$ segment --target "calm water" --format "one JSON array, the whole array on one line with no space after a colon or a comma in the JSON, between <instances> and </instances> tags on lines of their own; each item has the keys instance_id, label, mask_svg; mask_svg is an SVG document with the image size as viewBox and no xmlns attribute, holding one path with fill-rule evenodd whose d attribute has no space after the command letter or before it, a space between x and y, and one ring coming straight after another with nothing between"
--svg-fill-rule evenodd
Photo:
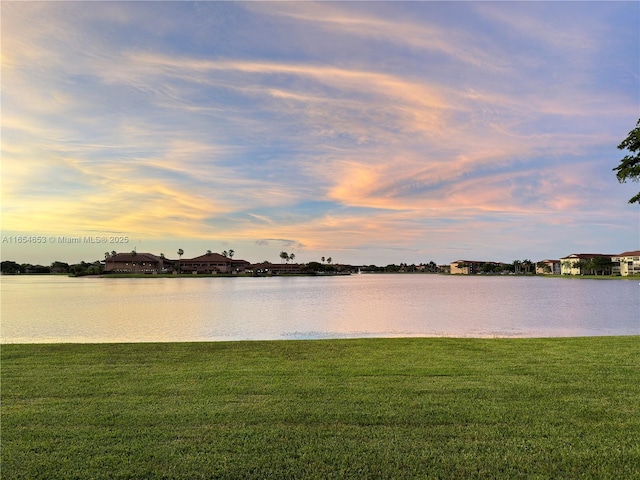
<instances>
[{"instance_id":1,"label":"calm water","mask_svg":"<svg viewBox=\"0 0 640 480\"><path fill-rule=\"evenodd\" d=\"M1 276L1 339L2 343L197 341L417 336L518 337L617 335L640 334L640 285L634 280L579 280L530 277L469 277L426 275L355 275L346 277L227 278L153 278L131 279L71 278L60 276Z\"/></svg>"}]
</instances>

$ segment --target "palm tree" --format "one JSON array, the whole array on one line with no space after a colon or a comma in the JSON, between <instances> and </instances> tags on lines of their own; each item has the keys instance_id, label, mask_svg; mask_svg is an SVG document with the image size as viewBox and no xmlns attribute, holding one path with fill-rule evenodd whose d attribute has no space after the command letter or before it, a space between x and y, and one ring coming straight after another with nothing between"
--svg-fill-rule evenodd
<instances>
[{"instance_id":1,"label":"palm tree","mask_svg":"<svg viewBox=\"0 0 640 480\"><path fill-rule=\"evenodd\" d=\"M288 253L284 251L281 251L279 255L281 259L282 262L284 262L288 261L289 257Z\"/></svg>"},{"instance_id":2,"label":"palm tree","mask_svg":"<svg viewBox=\"0 0 640 480\"><path fill-rule=\"evenodd\" d=\"M332 263L332 258L330 257L329 256L326 260L329 265Z\"/></svg>"},{"instance_id":3,"label":"palm tree","mask_svg":"<svg viewBox=\"0 0 640 480\"><path fill-rule=\"evenodd\" d=\"M110 253L108 251L104 253L105 261L108 257L109 259Z\"/></svg>"},{"instance_id":4,"label":"palm tree","mask_svg":"<svg viewBox=\"0 0 640 480\"><path fill-rule=\"evenodd\" d=\"M295 259L295 255L296 254L292 253L289 255L289 259L293 264L293 262Z\"/></svg>"},{"instance_id":5,"label":"palm tree","mask_svg":"<svg viewBox=\"0 0 640 480\"><path fill-rule=\"evenodd\" d=\"M519 272L520 274L520 268L522 264L519 260L514 260L513 264L514 268L514 273L518 274Z\"/></svg>"},{"instance_id":6,"label":"palm tree","mask_svg":"<svg viewBox=\"0 0 640 480\"><path fill-rule=\"evenodd\" d=\"M137 254L136 250L134 248L131 253L132 257L134 257L134 260L132 262L132 272L135 273L135 266L136 268L135 258Z\"/></svg>"},{"instance_id":7,"label":"palm tree","mask_svg":"<svg viewBox=\"0 0 640 480\"><path fill-rule=\"evenodd\" d=\"M212 253L212 251L211 250L207 250L206 253L206 255L211 255Z\"/></svg>"},{"instance_id":8,"label":"palm tree","mask_svg":"<svg viewBox=\"0 0 640 480\"><path fill-rule=\"evenodd\" d=\"M321 256L321 260L324 265L325 259L324 255L322 258Z\"/></svg>"},{"instance_id":9,"label":"palm tree","mask_svg":"<svg viewBox=\"0 0 640 480\"><path fill-rule=\"evenodd\" d=\"M235 253L233 249L230 249L225 256L225 257L229 256L228 257L230 260L229 265L228 263L227 269L228 271L232 271L233 269L233 257Z\"/></svg>"},{"instance_id":10,"label":"palm tree","mask_svg":"<svg viewBox=\"0 0 640 480\"><path fill-rule=\"evenodd\" d=\"M178 249L177 253L179 257L178 268L178 272L180 275L181 271L181 262L180 264L181 258L184 253L183 249L179 248L181 249Z\"/></svg>"},{"instance_id":11,"label":"palm tree","mask_svg":"<svg viewBox=\"0 0 640 480\"><path fill-rule=\"evenodd\" d=\"M117 253L115 250L111 252L111 256L116 256L117 254Z\"/></svg>"}]
</instances>

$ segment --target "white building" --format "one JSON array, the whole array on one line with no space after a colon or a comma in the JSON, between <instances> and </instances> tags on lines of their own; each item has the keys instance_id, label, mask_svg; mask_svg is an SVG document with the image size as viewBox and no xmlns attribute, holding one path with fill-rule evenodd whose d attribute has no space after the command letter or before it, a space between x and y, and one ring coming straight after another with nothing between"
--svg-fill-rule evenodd
<instances>
[{"instance_id":1,"label":"white building","mask_svg":"<svg viewBox=\"0 0 640 480\"><path fill-rule=\"evenodd\" d=\"M613 273L614 275L618 274L623 276L636 275L640 275L640 250L624 252L611 258L614 263Z\"/></svg>"}]
</instances>

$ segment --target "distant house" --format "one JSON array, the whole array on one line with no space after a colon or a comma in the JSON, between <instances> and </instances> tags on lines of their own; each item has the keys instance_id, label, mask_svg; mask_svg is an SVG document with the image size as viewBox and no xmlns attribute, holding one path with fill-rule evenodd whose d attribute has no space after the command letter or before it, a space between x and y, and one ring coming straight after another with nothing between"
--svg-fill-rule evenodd
<instances>
[{"instance_id":1,"label":"distant house","mask_svg":"<svg viewBox=\"0 0 640 480\"><path fill-rule=\"evenodd\" d=\"M634 275L640 275L640 249L635 251L628 251L612 257L613 265L613 274L625 276Z\"/></svg>"},{"instance_id":2,"label":"distant house","mask_svg":"<svg viewBox=\"0 0 640 480\"><path fill-rule=\"evenodd\" d=\"M244 273L250 263L244 260L237 260L215 253L208 253L191 259L182 259L177 262L179 266L175 267L182 273L195 274L239 273Z\"/></svg>"},{"instance_id":3,"label":"distant house","mask_svg":"<svg viewBox=\"0 0 640 480\"><path fill-rule=\"evenodd\" d=\"M561 275L561 264L560 260L551 260L547 259L541 261L536 264L536 273L538 274Z\"/></svg>"},{"instance_id":4,"label":"distant house","mask_svg":"<svg viewBox=\"0 0 640 480\"><path fill-rule=\"evenodd\" d=\"M136 273L155 274L167 271L172 268L172 262L162 257L157 256L150 253L140 253L133 252L129 253L119 253L109 256L105 260L105 264L104 273Z\"/></svg>"}]
</instances>

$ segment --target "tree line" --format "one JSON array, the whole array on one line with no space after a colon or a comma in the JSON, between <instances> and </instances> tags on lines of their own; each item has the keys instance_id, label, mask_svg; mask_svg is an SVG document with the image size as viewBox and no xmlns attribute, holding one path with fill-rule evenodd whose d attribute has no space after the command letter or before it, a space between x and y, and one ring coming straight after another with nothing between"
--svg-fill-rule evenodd
<instances>
[{"instance_id":1,"label":"tree line","mask_svg":"<svg viewBox=\"0 0 640 480\"><path fill-rule=\"evenodd\" d=\"M79 263L74 264L58 261L54 261L51 265L47 266L36 264L25 263L19 264L17 262L8 260L0 262L0 271L4 274L66 274L79 276L82 275L93 275L102 273L104 268L100 261L88 262L82 261Z\"/></svg>"},{"instance_id":2,"label":"tree line","mask_svg":"<svg viewBox=\"0 0 640 480\"><path fill-rule=\"evenodd\" d=\"M334 264L331 258L322 257L321 262L314 261L298 265L302 273L322 272L327 273L342 271L346 269L359 270L364 273L447 273L447 266L438 266L433 260L426 263L412 264L404 263L381 266L373 264L355 267ZM104 265L99 261L71 264L59 261L55 261L48 266L25 263L20 264L9 260L1 262L0 271L4 274L66 274L78 276L87 275L94 275L103 273ZM503 274L510 273L527 275L536 273L536 269L540 269L544 273L552 273L550 266L543 262L535 263L528 259L515 260L511 263L488 262L480 265L474 273L489 274ZM595 257L591 259L573 260L566 260L562 262L563 267L577 269L583 274L592 275L604 275L611 274L613 263L609 257ZM280 257L282 262L294 262L295 254L288 254L281 252ZM457 264L459 268L469 267L468 263L462 261ZM233 250L229 250L224 256L231 259L234 254ZM272 263L264 260L264 264Z\"/></svg>"}]
</instances>

